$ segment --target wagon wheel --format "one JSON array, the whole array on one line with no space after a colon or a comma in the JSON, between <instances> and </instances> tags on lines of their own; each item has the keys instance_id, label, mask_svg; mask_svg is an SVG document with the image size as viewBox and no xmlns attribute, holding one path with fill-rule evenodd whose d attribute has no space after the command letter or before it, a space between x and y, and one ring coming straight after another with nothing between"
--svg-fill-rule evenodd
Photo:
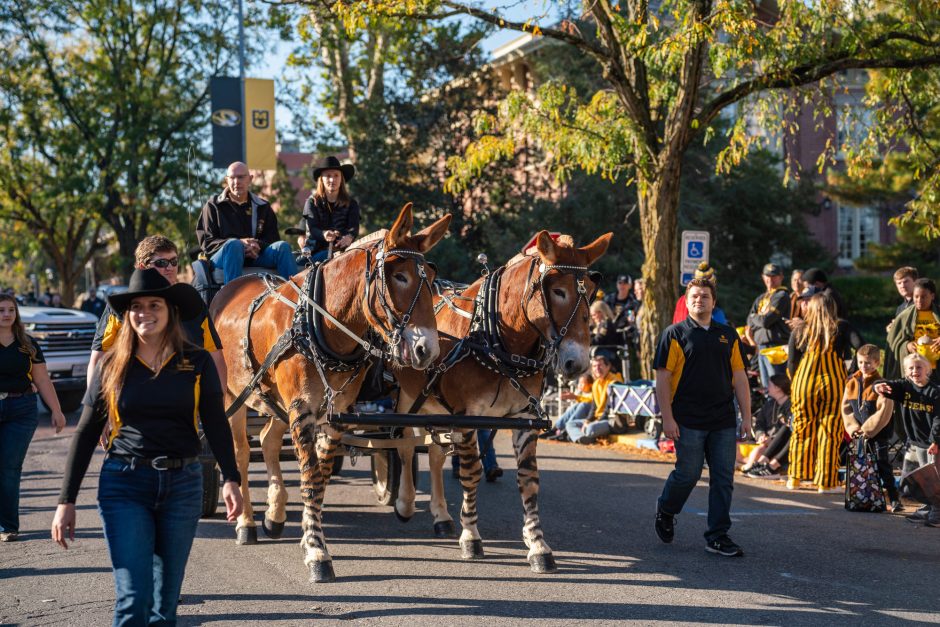
<instances>
[{"instance_id":1,"label":"wagon wheel","mask_svg":"<svg viewBox=\"0 0 940 627\"><path fill-rule=\"evenodd\" d=\"M370 458L373 489L379 504L384 505L393 505L398 495L401 473L401 459L396 449L377 450ZM418 469L417 453L412 458L412 473L416 481Z\"/></svg>"}]
</instances>

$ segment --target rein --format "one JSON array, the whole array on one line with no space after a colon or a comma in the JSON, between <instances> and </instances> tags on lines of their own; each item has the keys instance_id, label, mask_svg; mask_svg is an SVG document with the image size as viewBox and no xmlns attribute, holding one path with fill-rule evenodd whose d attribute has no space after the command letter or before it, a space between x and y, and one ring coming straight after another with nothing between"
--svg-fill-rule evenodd
<instances>
[{"instance_id":1,"label":"rein","mask_svg":"<svg viewBox=\"0 0 940 627\"><path fill-rule=\"evenodd\" d=\"M306 275L302 289L296 283L268 274L261 275L266 289L251 302L246 322L246 334L242 341L244 366L252 375L250 381L226 411L226 417L231 417L254 394L266 404L280 420L289 424L289 415L261 387L261 380L270 368L290 350L295 350L314 364L324 389L324 398L317 414L326 409L332 412L333 401L359 374L370 358L395 359L394 350L402 341L404 331L413 314L423 288L431 289L426 275L424 254L404 249L384 250L385 243L382 239L378 244L364 248L347 249L364 251L366 255L365 300L369 321L373 327L377 327L389 340L384 340L370 329L368 339L359 336L338 320L317 302L321 288L322 271L325 263L317 265ZM291 325L277 340L257 370L252 367L251 328L253 316L270 297L288 306L294 311ZM385 264L391 256L412 258L416 266L419 283L406 313L398 318L388 303ZM339 355L326 346L320 320L322 316L357 343L357 352L352 355ZM385 325L377 315L369 297L371 283L377 279L381 281L381 290L375 291L389 324ZM326 376L326 372L353 372L338 390L330 386ZM298 300L292 301L280 292L285 282L295 291ZM375 269L370 271L373 249L376 257Z\"/></svg>"}]
</instances>

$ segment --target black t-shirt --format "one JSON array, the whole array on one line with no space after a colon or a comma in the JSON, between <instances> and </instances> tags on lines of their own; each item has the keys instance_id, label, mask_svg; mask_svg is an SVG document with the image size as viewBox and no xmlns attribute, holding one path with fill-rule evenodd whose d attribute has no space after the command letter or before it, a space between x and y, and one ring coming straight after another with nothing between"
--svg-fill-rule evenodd
<instances>
[{"instance_id":1,"label":"black t-shirt","mask_svg":"<svg viewBox=\"0 0 940 627\"><path fill-rule=\"evenodd\" d=\"M744 369L739 337L733 327L712 321L708 329L696 323L690 316L683 321L670 326L662 333L654 362L654 368L670 370L672 377L672 409L675 420L679 425L702 430L713 430L736 427L732 373Z\"/></svg>"},{"instance_id":2,"label":"black t-shirt","mask_svg":"<svg viewBox=\"0 0 940 627\"><path fill-rule=\"evenodd\" d=\"M181 324L187 340L209 352L214 352L222 349L221 341L211 319L208 314L208 310L204 308L200 315L191 319L182 321ZM95 335L92 344L92 350L107 352L111 347L123 322L108 305L98 322Z\"/></svg>"},{"instance_id":3,"label":"black t-shirt","mask_svg":"<svg viewBox=\"0 0 940 627\"><path fill-rule=\"evenodd\" d=\"M31 359L28 348L22 345L14 338L13 342L7 346L0 345L0 393L23 393L31 390L33 364L45 363L42 352L37 342L31 337L27 336L28 340L35 349L35 356Z\"/></svg>"},{"instance_id":4,"label":"black t-shirt","mask_svg":"<svg viewBox=\"0 0 940 627\"><path fill-rule=\"evenodd\" d=\"M74 503L81 483L105 423L110 420L111 428L107 449L109 453L138 458L153 458L164 456L177 459L197 456L201 449L198 433L198 422L202 423L203 430L226 480L241 481L236 465L230 428L224 412L221 384L214 364L208 351L193 349L180 354L174 354L155 377L152 370L135 356L131 361L123 386L117 395L101 390L100 367L96 371L84 400L85 407L71 445L59 503Z\"/></svg>"},{"instance_id":5,"label":"black t-shirt","mask_svg":"<svg viewBox=\"0 0 940 627\"><path fill-rule=\"evenodd\" d=\"M930 380L923 388L906 379L884 381L891 387L891 393L887 396L900 405L900 412L906 435L911 443L926 449L933 443L940 445L940 387Z\"/></svg>"}]
</instances>

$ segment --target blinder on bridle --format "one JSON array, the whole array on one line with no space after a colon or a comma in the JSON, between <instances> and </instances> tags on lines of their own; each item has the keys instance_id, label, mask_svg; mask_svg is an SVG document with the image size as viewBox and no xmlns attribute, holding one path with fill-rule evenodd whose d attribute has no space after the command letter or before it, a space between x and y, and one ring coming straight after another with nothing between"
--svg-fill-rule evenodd
<instances>
[{"instance_id":1,"label":"blinder on bridle","mask_svg":"<svg viewBox=\"0 0 940 627\"><path fill-rule=\"evenodd\" d=\"M365 292L365 300L370 313L379 329L385 337L391 351L401 343L404 331L410 321L418 302L422 289L426 288L430 297L432 291L426 268L429 264L422 253L415 251L395 248L388 250L384 250L385 243L383 239L376 248L374 266L371 251L366 249ZM391 256L410 259L414 262L418 280L418 284L407 310L399 319L389 302L387 279L385 269L386 264ZM376 278L381 286L375 292L376 298L385 315L385 322L376 315L370 296L370 289Z\"/></svg>"}]
</instances>

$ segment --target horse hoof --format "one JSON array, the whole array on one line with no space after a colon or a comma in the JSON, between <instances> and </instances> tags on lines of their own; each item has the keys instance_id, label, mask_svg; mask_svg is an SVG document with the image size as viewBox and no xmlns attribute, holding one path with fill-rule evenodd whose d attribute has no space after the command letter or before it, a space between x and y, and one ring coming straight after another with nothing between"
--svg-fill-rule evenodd
<instances>
[{"instance_id":1,"label":"horse hoof","mask_svg":"<svg viewBox=\"0 0 940 627\"><path fill-rule=\"evenodd\" d=\"M327 583L335 581L335 574L332 565L332 561L324 561L322 562L313 562L310 566L310 574L309 581L312 583Z\"/></svg>"},{"instance_id":2,"label":"horse hoof","mask_svg":"<svg viewBox=\"0 0 940 627\"><path fill-rule=\"evenodd\" d=\"M482 541L481 539L472 539L474 540L460 542L461 550L461 557L464 559L482 559L484 556Z\"/></svg>"},{"instance_id":3,"label":"horse hoof","mask_svg":"<svg viewBox=\"0 0 940 627\"><path fill-rule=\"evenodd\" d=\"M456 529L454 521L441 521L434 524L434 532L436 537L441 538L452 538L456 537Z\"/></svg>"},{"instance_id":4,"label":"horse hoof","mask_svg":"<svg viewBox=\"0 0 940 627\"><path fill-rule=\"evenodd\" d=\"M413 516L405 516L401 514L397 508L393 506L393 510L397 519L401 522L406 523L410 521Z\"/></svg>"},{"instance_id":5,"label":"horse hoof","mask_svg":"<svg viewBox=\"0 0 940 627\"><path fill-rule=\"evenodd\" d=\"M262 527L265 534L268 538L275 539L280 539L283 533L285 522L275 522L264 516Z\"/></svg>"},{"instance_id":6,"label":"horse hoof","mask_svg":"<svg viewBox=\"0 0 940 627\"><path fill-rule=\"evenodd\" d=\"M552 573L557 572L557 567L552 553L548 553L546 554L536 554L528 559L532 572L541 574Z\"/></svg>"},{"instance_id":7,"label":"horse hoof","mask_svg":"<svg viewBox=\"0 0 940 627\"><path fill-rule=\"evenodd\" d=\"M257 528L253 526L251 527L241 527L236 530L236 545L253 545L258 543Z\"/></svg>"}]
</instances>

